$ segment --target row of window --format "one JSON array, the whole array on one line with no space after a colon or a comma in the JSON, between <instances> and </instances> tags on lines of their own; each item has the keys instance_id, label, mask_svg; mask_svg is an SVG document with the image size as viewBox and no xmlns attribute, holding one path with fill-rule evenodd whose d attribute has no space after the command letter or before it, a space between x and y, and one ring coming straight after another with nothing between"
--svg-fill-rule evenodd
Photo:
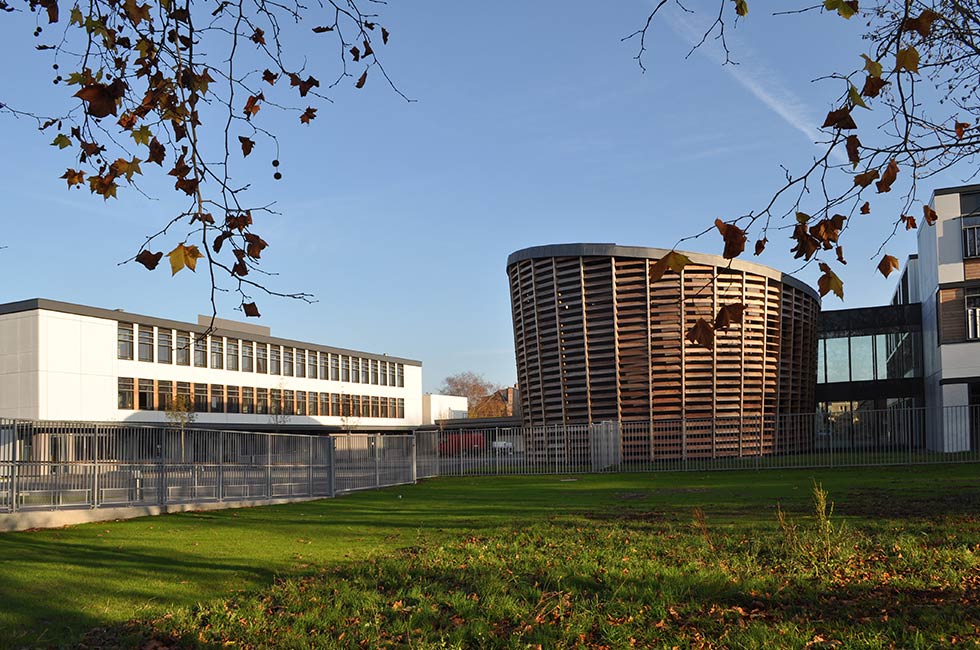
<instances>
[{"instance_id":1,"label":"row of window","mask_svg":"<svg viewBox=\"0 0 980 650\"><path fill-rule=\"evenodd\" d=\"M399 363L255 342L218 336L203 337L190 332L119 322L118 327L118 359L129 360L136 358L140 361L236 371L386 386L404 387L404 365Z\"/></svg>"},{"instance_id":2,"label":"row of window","mask_svg":"<svg viewBox=\"0 0 980 650\"><path fill-rule=\"evenodd\" d=\"M178 397L194 411L202 413L263 414L388 418L405 418L405 400L401 398L260 388L146 379L118 378L118 408L124 410L149 410L166 411L174 407Z\"/></svg>"}]
</instances>

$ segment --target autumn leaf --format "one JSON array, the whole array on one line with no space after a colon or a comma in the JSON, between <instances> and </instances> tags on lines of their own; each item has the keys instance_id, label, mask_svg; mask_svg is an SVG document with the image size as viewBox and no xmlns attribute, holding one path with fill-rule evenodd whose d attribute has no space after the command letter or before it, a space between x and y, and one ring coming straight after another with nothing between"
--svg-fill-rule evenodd
<instances>
[{"instance_id":1,"label":"autumn leaf","mask_svg":"<svg viewBox=\"0 0 980 650\"><path fill-rule=\"evenodd\" d=\"M256 95L250 95L247 100L244 109L246 119L249 119L260 111L260 107L259 102L265 100L263 92Z\"/></svg>"},{"instance_id":2,"label":"autumn leaf","mask_svg":"<svg viewBox=\"0 0 980 650\"><path fill-rule=\"evenodd\" d=\"M244 237L246 241L246 253L250 258L259 259L263 250L269 245L257 235L253 233L245 233Z\"/></svg>"},{"instance_id":3,"label":"autumn leaf","mask_svg":"<svg viewBox=\"0 0 980 650\"><path fill-rule=\"evenodd\" d=\"M896 55L896 71L906 70L913 73L918 73L918 68L920 59L920 55L914 46L909 46L908 48L900 49Z\"/></svg>"},{"instance_id":4,"label":"autumn leaf","mask_svg":"<svg viewBox=\"0 0 980 650\"><path fill-rule=\"evenodd\" d=\"M136 0L126 0L123 4L123 10L134 26L138 26L143 21L151 22L150 6L148 4L138 5Z\"/></svg>"},{"instance_id":5,"label":"autumn leaf","mask_svg":"<svg viewBox=\"0 0 980 650\"><path fill-rule=\"evenodd\" d=\"M50 146L56 146L60 149L64 149L71 146L72 142L70 138L66 135L60 132L54 139Z\"/></svg>"},{"instance_id":6,"label":"autumn leaf","mask_svg":"<svg viewBox=\"0 0 980 650\"><path fill-rule=\"evenodd\" d=\"M735 0L735 10L737 15L743 17L747 15L748 11L748 6L746 0Z\"/></svg>"},{"instance_id":7,"label":"autumn leaf","mask_svg":"<svg viewBox=\"0 0 980 650\"><path fill-rule=\"evenodd\" d=\"M387 45L389 38L390 34L388 30L386 28L382 27L381 31L383 43Z\"/></svg>"},{"instance_id":8,"label":"autumn leaf","mask_svg":"<svg viewBox=\"0 0 980 650\"><path fill-rule=\"evenodd\" d=\"M171 266L173 276L184 268L188 268L192 271L196 271L196 261L203 257L196 245L185 246L183 243L179 243L168 255Z\"/></svg>"},{"instance_id":9,"label":"autumn leaf","mask_svg":"<svg viewBox=\"0 0 980 650\"><path fill-rule=\"evenodd\" d=\"M889 192L893 183L896 181L899 168L895 159L892 159L886 168L880 180L876 183L876 188L879 193Z\"/></svg>"},{"instance_id":10,"label":"autumn leaf","mask_svg":"<svg viewBox=\"0 0 980 650\"><path fill-rule=\"evenodd\" d=\"M836 248L836 254L838 261L842 264L846 265L847 263L843 255L843 248L839 244Z\"/></svg>"},{"instance_id":11,"label":"autumn leaf","mask_svg":"<svg viewBox=\"0 0 980 650\"><path fill-rule=\"evenodd\" d=\"M869 75L866 79L865 83L861 91L861 95L871 98L877 97L879 95L882 88L889 83L889 82L880 77L877 77Z\"/></svg>"},{"instance_id":12,"label":"autumn leaf","mask_svg":"<svg viewBox=\"0 0 980 650\"><path fill-rule=\"evenodd\" d=\"M917 225L916 221L914 217L909 215L901 215L900 220L905 226L906 231L916 229Z\"/></svg>"},{"instance_id":13,"label":"autumn leaf","mask_svg":"<svg viewBox=\"0 0 980 650\"><path fill-rule=\"evenodd\" d=\"M89 186L92 193L101 195L106 200L111 197L116 199L118 186L115 182L115 178L111 173L104 175L94 175L89 177Z\"/></svg>"},{"instance_id":14,"label":"autumn leaf","mask_svg":"<svg viewBox=\"0 0 980 650\"><path fill-rule=\"evenodd\" d=\"M867 187L879 177L879 172L876 168L857 175L854 178L854 185L856 186Z\"/></svg>"},{"instance_id":15,"label":"autumn leaf","mask_svg":"<svg viewBox=\"0 0 980 650\"><path fill-rule=\"evenodd\" d=\"M940 14L926 8L917 18L911 19L907 19L902 23L902 31L916 31L923 38L928 37L930 33L932 24L936 19L940 18Z\"/></svg>"},{"instance_id":16,"label":"autumn leaf","mask_svg":"<svg viewBox=\"0 0 980 650\"><path fill-rule=\"evenodd\" d=\"M153 134L145 124L138 129L132 131L131 135L135 143L141 145L148 145L153 137Z\"/></svg>"},{"instance_id":17,"label":"autumn leaf","mask_svg":"<svg viewBox=\"0 0 980 650\"><path fill-rule=\"evenodd\" d=\"M365 70L359 78L355 84L355 87L359 89L362 88L365 84L367 76L367 70Z\"/></svg>"},{"instance_id":18,"label":"autumn leaf","mask_svg":"<svg viewBox=\"0 0 980 650\"><path fill-rule=\"evenodd\" d=\"M865 215L870 214L871 211L870 204L867 200L860 208L860 213Z\"/></svg>"},{"instance_id":19,"label":"autumn leaf","mask_svg":"<svg viewBox=\"0 0 980 650\"><path fill-rule=\"evenodd\" d=\"M723 255L724 259L732 259L740 255L744 250L747 237L745 231L733 224L726 223L719 219L715 219L715 226L723 237L725 245Z\"/></svg>"},{"instance_id":20,"label":"autumn leaf","mask_svg":"<svg viewBox=\"0 0 980 650\"><path fill-rule=\"evenodd\" d=\"M318 26L311 29L315 33L324 33L333 31L334 28L330 26Z\"/></svg>"},{"instance_id":21,"label":"autumn leaf","mask_svg":"<svg viewBox=\"0 0 980 650\"><path fill-rule=\"evenodd\" d=\"M850 101L852 105L862 107L870 110L866 103L864 101L857 89L853 84L849 84L849 88L848 95Z\"/></svg>"},{"instance_id":22,"label":"autumn leaf","mask_svg":"<svg viewBox=\"0 0 980 650\"><path fill-rule=\"evenodd\" d=\"M213 240L212 248L215 253L220 253L220 251L224 241L230 238L233 234L229 231L224 231Z\"/></svg>"},{"instance_id":23,"label":"autumn leaf","mask_svg":"<svg viewBox=\"0 0 980 650\"><path fill-rule=\"evenodd\" d=\"M240 142L242 151L244 157L247 157L252 151L255 145L255 142L249 138L244 136L239 136L238 138Z\"/></svg>"},{"instance_id":24,"label":"autumn leaf","mask_svg":"<svg viewBox=\"0 0 980 650\"><path fill-rule=\"evenodd\" d=\"M850 114L850 107L844 107L837 110L829 112L821 128L825 128L830 127L841 130L848 130L855 129L858 127Z\"/></svg>"},{"instance_id":25,"label":"autumn leaf","mask_svg":"<svg viewBox=\"0 0 980 650\"><path fill-rule=\"evenodd\" d=\"M166 148L154 137L149 144L149 154L146 162L155 163L161 166L166 156Z\"/></svg>"},{"instance_id":26,"label":"autumn leaf","mask_svg":"<svg viewBox=\"0 0 980 650\"><path fill-rule=\"evenodd\" d=\"M858 4L857 0L825 0L824 5L825 9L829 11L836 11L842 17L849 20L858 10Z\"/></svg>"},{"instance_id":27,"label":"autumn leaf","mask_svg":"<svg viewBox=\"0 0 980 650\"><path fill-rule=\"evenodd\" d=\"M861 56L865 61L865 65L864 69L868 72L870 76L878 78L881 77L883 70L881 63L872 59L865 54L861 54Z\"/></svg>"},{"instance_id":28,"label":"autumn leaf","mask_svg":"<svg viewBox=\"0 0 980 650\"><path fill-rule=\"evenodd\" d=\"M262 79L271 85L274 85L278 78L278 75L267 69L263 71Z\"/></svg>"},{"instance_id":29,"label":"autumn leaf","mask_svg":"<svg viewBox=\"0 0 980 650\"><path fill-rule=\"evenodd\" d=\"M361 58L361 54L359 49L357 46L353 46L350 50L350 53L353 58L354 62L358 62Z\"/></svg>"},{"instance_id":30,"label":"autumn leaf","mask_svg":"<svg viewBox=\"0 0 980 650\"><path fill-rule=\"evenodd\" d=\"M768 240L764 236L764 238L758 240L755 244L754 254L757 256L761 254L764 250Z\"/></svg>"},{"instance_id":31,"label":"autumn leaf","mask_svg":"<svg viewBox=\"0 0 980 650\"><path fill-rule=\"evenodd\" d=\"M851 135L846 138L845 146L848 158L852 164L852 168L856 169L860 161L860 154L859 152L861 145L857 135Z\"/></svg>"},{"instance_id":32,"label":"autumn leaf","mask_svg":"<svg viewBox=\"0 0 980 650\"><path fill-rule=\"evenodd\" d=\"M305 124L309 124L316 116L317 109L312 107L308 107L300 117L301 123Z\"/></svg>"},{"instance_id":33,"label":"autumn leaf","mask_svg":"<svg viewBox=\"0 0 980 650\"><path fill-rule=\"evenodd\" d=\"M136 256L135 261L143 265L149 270L154 270L157 266L163 255L162 251L154 253L152 253L148 250L143 250Z\"/></svg>"},{"instance_id":34,"label":"autumn leaf","mask_svg":"<svg viewBox=\"0 0 980 650\"><path fill-rule=\"evenodd\" d=\"M898 270L900 267L898 259L890 255L884 255L877 267L878 270L883 276L887 278L893 270Z\"/></svg>"},{"instance_id":35,"label":"autumn leaf","mask_svg":"<svg viewBox=\"0 0 980 650\"><path fill-rule=\"evenodd\" d=\"M264 32L261 28L256 28L250 38L254 42L259 45L265 45L266 43L264 36Z\"/></svg>"},{"instance_id":36,"label":"autumn leaf","mask_svg":"<svg viewBox=\"0 0 980 650\"><path fill-rule=\"evenodd\" d=\"M66 179L69 189L75 186L83 185L85 174L83 171L77 171L68 167L65 173L59 178Z\"/></svg>"},{"instance_id":37,"label":"autumn leaf","mask_svg":"<svg viewBox=\"0 0 980 650\"><path fill-rule=\"evenodd\" d=\"M122 158L118 159L110 165L111 171L117 176L121 176L125 175L127 181L132 181L133 174L143 174L138 164L142 161L138 158L134 157L128 161Z\"/></svg>"},{"instance_id":38,"label":"autumn leaf","mask_svg":"<svg viewBox=\"0 0 980 650\"><path fill-rule=\"evenodd\" d=\"M311 88L320 86L320 82L312 76L308 76L307 80L302 80L299 76L294 73L289 74L290 80L290 85L299 87L300 96L305 97Z\"/></svg>"},{"instance_id":39,"label":"autumn leaf","mask_svg":"<svg viewBox=\"0 0 980 650\"><path fill-rule=\"evenodd\" d=\"M833 217L822 219L809 229L809 233L813 238L820 242L825 250L830 250L833 244L837 242L840 230L843 228L846 218L842 215L836 213Z\"/></svg>"},{"instance_id":40,"label":"autumn leaf","mask_svg":"<svg viewBox=\"0 0 980 650\"><path fill-rule=\"evenodd\" d=\"M73 95L86 103L85 112L92 117L101 118L111 115L117 116L117 101L125 94L126 83L117 79L110 84L94 83L85 86Z\"/></svg>"},{"instance_id":41,"label":"autumn leaf","mask_svg":"<svg viewBox=\"0 0 980 650\"><path fill-rule=\"evenodd\" d=\"M195 178L185 176L178 179L175 183L175 189L181 190L189 196L193 196L196 192L200 184L200 180Z\"/></svg>"},{"instance_id":42,"label":"autumn leaf","mask_svg":"<svg viewBox=\"0 0 980 650\"><path fill-rule=\"evenodd\" d=\"M957 139L961 139L964 137L966 129L970 128L971 124L967 122L955 122L954 127L955 133Z\"/></svg>"},{"instance_id":43,"label":"autumn leaf","mask_svg":"<svg viewBox=\"0 0 980 650\"><path fill-rule=\"evenodd\" d=\"M362 57L367 57L373 55L374 53L369 41L365 40L363 43L363 48Z\"/></svg>"},{"instance_id":44,"label":"autumn leaf","mask_svg":"<svg viewBox=\"0 0 980 650\"><path fill-rule=\"evenodd\" d=\"M843 300L844 296L843 289L843 283L839 278L826 263L821 262L818 267L823 273L818 280L818 289L821 296L824 296L829 293L832 292Z\"/></svg>"},{"instance_id":45,"label":"autumn leaf","mask_svg":"<svg viewBox=\"0 0 980 650\"><path fill-rule=\"evenodd\" d=\"M686 339L692 343L701 345L709 349L713 349L714 337L714 332L710 324L703 318L698 318L695 324L690 328L686 334Z\"/></svg>"},{"instance_id":46,"label":"autumn leaf","mask_svg":"<svg viewBox=\"0 0 980 650\"><path fill-rule=\"evenodd\" d=\"M685 266L691 263L690 258L683 254L673 250L671 250L651 266L649 274L649 281L652 283L660 280L668 269L680 274Z\"/></svg>"},{"instance_id":47,"label":"autumn leaf","mask_svg":"<svg viewBox=\"0 0 980 650\"><path fill-rule=\"evenodd\" d=\"M745 304L735 303L733 304L725 305L720 308L716 316L714 326L714 330L726 329L733 324L742 324L743 320L743 313L745 308Z\"/></svg>"},{"instance_id":48,"label":"autumn leaf","mask_svg":"<svg viewBox=\"0 0 980 650\"><path fill-rule=\"evenodd\" d=\"M923 205L924 219L929 226L934 225L938 220L938 215L932 207L927 204Z\"/></svg>"},{"instance_id":49,"label":"autumn leaf","mask_svg":"<svg viewBox=\"0 0 980 650\"><path fill-rule=\"evenodd\" d=\"M247 317L260 317L260 314L256 304L257 303L251 302L249 303L243 303L242 306L243 311Z\"/></svg>"}]
</instances>

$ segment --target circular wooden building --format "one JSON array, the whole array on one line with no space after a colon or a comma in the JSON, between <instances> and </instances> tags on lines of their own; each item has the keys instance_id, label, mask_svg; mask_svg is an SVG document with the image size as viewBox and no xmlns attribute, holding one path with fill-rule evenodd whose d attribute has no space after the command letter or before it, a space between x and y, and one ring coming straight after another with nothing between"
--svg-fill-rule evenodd
<instances>
[{"instance_id":1,"label":"circular wooden building","mask_svg":"<svg viewBox=\"0 0 980 650\"><path fill-rule=\"evenodd\" d=\"M811 287L787 275L758 264L695 253L685 253L692 261L679 274L671 271L651 283L649 270L668 250L603 244L567 244L532 247L515 252L508 259L518 378L525 426L585 424L611 420L622 422L624 459L743 455L778 452L785 446L800 447L790 436L776 434L777 419L791 414L812 413L815 405L817 321L821 298ZM712 349L685 340L685 334L700 317L712 322L721 305L744 303L743 323L718 332Z\"/></svg>"}]
</instances>

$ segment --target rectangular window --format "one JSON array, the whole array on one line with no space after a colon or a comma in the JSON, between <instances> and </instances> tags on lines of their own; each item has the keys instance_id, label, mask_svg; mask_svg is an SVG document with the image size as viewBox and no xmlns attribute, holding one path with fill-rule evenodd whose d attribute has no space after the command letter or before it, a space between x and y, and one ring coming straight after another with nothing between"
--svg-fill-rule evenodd
<instances>
[{"instance_id":1,"label":"rectangular window","mask_svg":"<svg viewBox=\"0 0 980 650\"><path fill-rule=\"evenodd\" d=\"M245 414L255 413L254 391L252 387L242 387L241 413Z\"/></svg>"},{"instance_id":2,"label":"rectangular window","mask_svg":"<svg viewBox=\"0 0 980 650\"><path fill-rule=\"evenodd\" d=\"M235 386L227 386L226 413L239 413L240 409L239 387Z\"/></svg>"},{"instance_id":3,"label":"rectangular window","mask_svg":"<svg viewBox=\"0 0 980 650\"><path fill-rule=\"evenodd\" d=\"M117 353L119 359L133 360L133 344L134 342L133 325L126 323L118 323L118 349Z\"/></svg>"},{"instance_id":4,"label":"rectangular window","mask_svg":"<svg viewBox=\"0 0 980 650\"><path fill-rule=\"evenodd\" d=\"M391 417L389 409L389 398L385 397L380 397L380 417L385 418Z\"/></svg>"},{"instance_id":5,"label":"rectangular window","mask_svg":"<svg viewBox=\"0 0 980 650\"><path fill-rule=\"evenodd\" d=\"M148 362L153 362L154 358L154 334L152 326L138 325L138 357L139 361Z\"/></svg>"},{"instance_id":6,"label":"rectangular window","mask_svg":"<svg viewBox=\"0 0 980 650\"><path fill-rule=\"evenodd\" d=\"M971 340L980 339L980 293L966 293L965 299L967 322L967 337Z\"/></svg>"},{"instance_id":7,"label":"rectangular window","mask_svg":"<svg viewBox=\"0 0 980 650\"><path fill-rule=\"evenodd\" d=\"M173 339L172 334L172 330L160 328L157 331L157 363L172 364L172 345Z\"/></svg>"},{"instance_id":8,"label":"rectangular window","mask_svg":"<svg viewBox=\"0 0 980 650\"><path fill-rule=\"evenodd\" d=\"M306 377L306 358L307 354L305 350L297 349L295 353L296 358L295 377Z\"/></svg>"},{"instance_id":9,"label":"rectangular window","mask_svg":"<svg viewBox=\"0 0 980 650\"><path fill-rule=\"evenodd\" d=\"M283 410L282 389L270 389L269 394L269 412L273 414L282 414Z\"/></svg>"},{"instance_id":10,"label":"rectangular window","mask_svg":"<svg viewBox=\"0 0 980 650\"><path fill-rule=\"evenodd\" d=\"M400 363L396 364L396 387L404 387L404 365ZM402 415L398 417L403 417Z\"/></svg>"},{"instance_id":11,"label":"rectangular window","mask_svg":"<svg viewBox=\"0 0 980 650\"><path fill-rule=\"evenodd\" d=\"M331 413L330 393L319 393L319 414L321 417L325 416L329 416L333 413Z\"/></svg>"},{"instance_id":12,"label":"rectangular window","mask_svg":"<svg viewBox=\"0 0 980 650\"><path fill-rule=\"evenodd\" d=\"M224 385L211 385L210 390L210 412L215 413L224 413Z\"/></svg>"},{"instance_id":13,"label":"rectangular window","mask_svg":"<svg viewBox=\"0 0 980 650\"><path fill-rule=\"evenodd\" d=\"M283 390L283 414L287 415L291 415L295 414L295 409L294 392L291 390Z\"/></svg>"},{"instance_id":14,"label":"rectangular window","mask_svg":"<svg viewBox=\"0 0 980 650\"><path fill-rule=\"evenodd\" d=\"M323 352L319 352L319 379L326 380L330 378L329 370L328 369L330 361L335 355Z\"/></svg>"},{"instance_id":15,"label":"rectangular window","mask_svg":"<svg viewBox=\"0 0 980 650\"><path fill-rule=\"evenodd\" d=\"M307 376L312 379L317 379L318 355L316 351L307 351ZM324 375L321 379L326 377Z\"/></svg>"},{"instance_id":16,"label":"rectangular window","mask_svg":"<svg viewBox=\"0 0 980 650\"><path fill-rule=\"evenodd\" d=\"M379 373L380 375L379 366L380 362L377 360L370 360L370 383L373 385L377 385L379 382Z\"/></svg>"},{"instance_id":17,"label":"rectangular window","mask_svg":"<svg viewBox=\"0 0 980 650\"><path fill-rule=\"evenodd\" d=\"M388 362L382 361L380 364L380 379L379 381L380 385L387 386L388 384Z\"/></svg>"},{"instance_id":18,"label":"rectangular window","mask_svg":"<svg viewBox=\"0 0 980 650\"><path fill-rule=\"evenodd\" d=\"M207 368L207 337L200 335L195 335L194 346L194 367Z\"/></svg>"},{"instance_id":19,"label":"rectangular window","mask_svg":"<svg viewBox=\"0 0 980 650\"><path fill-rule=\"evenodd\" d=\"M138 379L138 401L140 410L154 410L154 380Z\"/></svg>"},{"instance_id":20,"label":"rectangular window","mask_svg":"<svg viewBox=\"0 0 980 650\"><path fill-rule=\"evenodd\" d=\"M191 394L191 385L187 382L176 382L176 395L174 408L180 410L193 410L193 402Z\"/></svg>"},{"instance_id":21,"label":"rectangular window","mask_svg":"<svg viewBox=\"0 0 980 650\"><path fill-rule=\"evenodd\" d=\"M330 371L329 378L333 381L340 381L340 360L339 355L335 354L329 354Z\"/></svg>"},{"instance_id":22,"label":"rectangular window","mask_svg":"<svg viewBox=\"0 0 980 650\"><path fill-rule=\"evenodd\" d=\"M370 373L369 368L370 360L366 359L360 359L360 383L365 384L370 383Z\"/></svg>"},{"instance_id":23,"label":"rectangular window","mask_svg":"<svg viewBox=\"0 0 980 650\"><path fill-rule=\"evenodd\" d=\"M306 397L307 395L305 391L296 391L296 403L295 407L296 415L306 415Z\"/></svg>"},{"instance_id":24,"label":"rectangular window","mask_svg":"<svg viewBox=\"0 0 980 650\"><path fill-rule=\"evenodd\" d=\"M340 413L341 417L350 417L352 414L352 396L348 395L341 395L341 401L340 403L341 407L341 411Z\"/></svg>"},{"instance_id":25,"label":"rectangular window","mask_svg":"<svg viewBox=\"0 0 980 650\"><path fill-rule=\"evenodd\" d=\"M118 378L118 408L124 410L130 410L134 409L134 378Z\"/></svg>"},{"instance_id":26,"label":"rectangular window","mask_svg":"<svg viewBox=\"0 0 980 650\"><path fill-rule=\"evenodd\" d=\"M208 411L208 388L207 384L196 384L194 386L194 411L205 413Z\"/></svg>"},{"instance_id":27,"label":"rectangular window","mask_svg":"<svg viewBox=\"0 0 980 650\"><path fill-rule=\"evenodd\" d=\"M969 258L980 257L980 217L963 217L961 226L963 234L963 258Z\"/></svg>"},{"instance_id":28,"label":"rectangular window","mask_svg":"<svg viewBox=\"0 0 980 650\"><path fill-rule=\"evenodd\" d=\"M226 368L230 371L237 371L239 368L239 343L238 339L227 339L226 364Z\"/></svg>"},{"instance_id":29,"label":"rectangular window","mask_svg":"<svg viewBox=\"0 0 980 650\"><path fill-rule=\"evenodd\" d=\"M318 406L317 393L311 391L307 393L307 407L308 415L314 416L318 416Z\"/></svg>"},{"instance_id":30,"label":"rectangular window","mask_svg":"<svg viewBox=\"0 0 980 650\"><path fill-rule=\"evenodd\" d=\"M333 392L330 396L330 407L329 414L332 416L341 416L341 395Z\"/></svg>"},{"instance_id":31,"label":"rectangular window","mask_svg":"<svg viewBox=\"0 0 980 650\"><path fill-rule=\"evenodd\" d=\"M249 341L243 341L241 348L241 370L244 372L253 372L253 343Z\"/></svg>"},{"instance_id":32,"label":"rectangular window","mask_svg":"<svg viewBox=\"0 0 980 650\"><path fill-rule=\"evenodd\" d=\"M270 346L269 361L269 374L276 375L281 375L281 369L280 360L281 350L280 346L274 345Z\"/></svg>"},{"instance_id":33,"label":"rectangular window","mask_svg":"<svg viewBox=\"0 0 980 650\"><path fill-rule=\"evenodd\" d=\"M268 374L268 348L266 344L260 343L256 345L256 372L263 374Z\"/></svg>"},{"instance_id":34,"label":"rectangular window","mask_svg":"<svg viewBox=\"0 0 980 650\"><path fill-rule=\"evenodd\" d=\"M174 400L173 395L173 382L169 381L157 381L157 410L165 411L172 408Z\"/></svg>"},{"instance_id":35,"label":"rectangular window","mask_svg":"<svg viewBox=\"0 0 980 650\"><path fill-rule=\"evenodd\" d=\"M224 354L223 337L211 337L211 369L223 369L224 365Z\"/></svg>"},{"instance_id":36,"label":"rectangular window","mask_svg":"<svg viewBox=\"0 0 980 650\"><path fill-rule=\"evenodd\" d=\"M285 347L283 350L283 375L292 377L294 374L294 366L293 362L294 358L294 353L293 349L289 347Z\"/></svg>"},{"instance_id":37,"label":"rectangular window","mask_svg":"<svg viewBox=\"0 0 980 650\"><path fill-rule=\"evenodd\" d=\"M379 398L376 396L370 396L370 417L374 417L376 418L380 416L379 402Z\"/></svg>"},{"instance_id":38,"label":"rectangular window","mask_svg":"<svg viewBox=\"0 0 980 650\"><path fill-rule=\"evenodd\" d=\"M269 413L269 405L268 390L263 388L256 388L256 414L265 414Z\"/></svg>"},{"instance_id":39,"label":"rectangular window","mask_svg":"<svg viewBox=\"0 0 980 650\"><path fill-rule=\"evenodd\" d=\"M340 381L345 382L351 382L351 357L344 355L342 358L342 370L341 377Z\"/></svg>"},{"instance_id":40,"label":"rectangular window","mask_svg":"<svg viewBox=\"0 0 980 650\"><path fill-rule=\"evenodd\" d=\"M190 366L190 335L186 332L179 332L178 330L176 338L176 361L177 365Z\"/></svg>"},{"instance_id":41,"label":"rectangular window","mask_svg":"<svg viewBox=\"0 0 980 650\"><path fill-rule=\"evenodd\" d=\"M397 403L397 413L396 418L405 418L405 400L401 398L398 398Z\"/></svg>"}]
</instances>

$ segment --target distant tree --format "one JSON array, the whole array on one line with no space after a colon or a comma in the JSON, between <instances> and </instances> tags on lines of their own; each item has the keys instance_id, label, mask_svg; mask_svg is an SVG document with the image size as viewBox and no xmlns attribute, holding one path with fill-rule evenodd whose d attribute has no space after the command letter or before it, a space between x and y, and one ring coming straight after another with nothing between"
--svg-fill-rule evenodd
<instances>
[{"instance_id":1,"label":"distant tree","mask_svg":"<svg viewBox=\"0 0 980 650\"><path fill-rule=\"evenodd\" d=\"M492 417L501 414L484 403L491 395L501 388L486 379L481 375L470 371L465 371L445 378L439 390L442 394L462 396L468 398L468 410L470 417Z\"/></svg>"}]
</instances>

